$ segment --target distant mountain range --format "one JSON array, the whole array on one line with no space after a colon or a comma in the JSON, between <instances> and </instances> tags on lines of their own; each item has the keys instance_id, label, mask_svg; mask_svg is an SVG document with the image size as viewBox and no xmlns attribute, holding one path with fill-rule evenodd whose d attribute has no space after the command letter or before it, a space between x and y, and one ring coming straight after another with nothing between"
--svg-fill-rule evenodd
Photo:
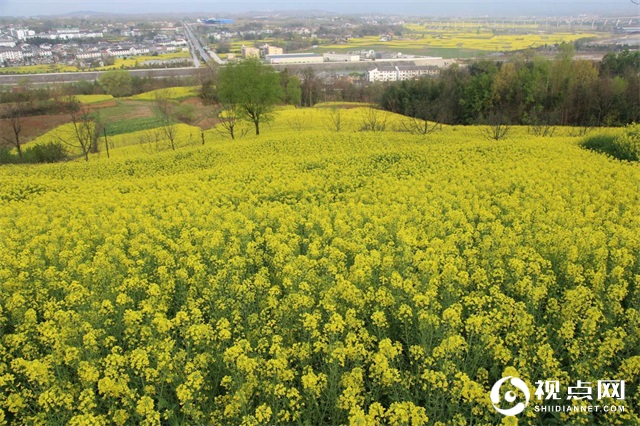
<instances>
[{"instance_id":1,"label":"distant mountain range","mask_svg":"<svg viewBox=\"0 0 640 426\"><path fill-rule=\"evenodd\" d=\"M483 16L496 18L505 17L525 17L576 16L582 14L597 14L604 17L616 15L632 16L640 13L637 7L629 0L592 1L584 0L501 1L497 0L480 1L454 0L445 1L437 0L410 1L404 0L393 2L338 1L330 0L321 2L276 0L262 1L258 0L229 2L222 3L205 1L177 2L162 0L121 2L110 4L103 0L68 0L57 5L52 2L39 2L37 8L32 0L0 0L0 16L34 16L32 11L37 10L39 17L54 16L58 17L81 18L136 16L149 16L156 17L167 16L171 19L218 16L233 18L271 17L276 16L297 18L310 17L321 17L341 15L369 15L443 17L458 17L463 18ZM75 5L87 7L80 10L64 12L63 5L70 9Z\"/></svg>"}]
</instances>

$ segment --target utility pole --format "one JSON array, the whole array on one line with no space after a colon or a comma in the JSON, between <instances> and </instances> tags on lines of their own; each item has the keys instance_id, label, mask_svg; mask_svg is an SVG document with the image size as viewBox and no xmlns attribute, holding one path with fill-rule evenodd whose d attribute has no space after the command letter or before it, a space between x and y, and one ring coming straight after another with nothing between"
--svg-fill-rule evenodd
<instances>
[{"instance_id":1,"label":"utility pole","mask_svg":"<svg viewBox=\"0 0 640 426\"><path fill-rule=\"evenodd\" d=\"M109 147L107 136L107 134L106 125L103 129L104 138L105 142L107 157L108 158L110 158Z\"/></svg>"}]
</instances>

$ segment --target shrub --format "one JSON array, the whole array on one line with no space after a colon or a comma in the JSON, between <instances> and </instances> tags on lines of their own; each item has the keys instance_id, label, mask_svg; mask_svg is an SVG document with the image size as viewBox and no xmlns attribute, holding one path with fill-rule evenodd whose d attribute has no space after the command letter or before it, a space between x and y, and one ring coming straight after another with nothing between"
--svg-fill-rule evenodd
<instances>
[{"instance_id":1,"label":"shrub","mask_svg":"<svg viewBox=\"0 0 640 426\"><path fill-rule=\"evenodd\" d=\"M133 86L133 80L131 74L127 71L117 70L115 71L109 71L102 74L98 79L99 84L106 93L116 97L130 96L132 94Z\"/></svg>"},{"instance_id":2,"label":"shrub","mask_svg":"<svg viewBox=\"0 0 640 426\"><path fill-rule=\"evenodd\" d=\"M640 161L640 125L636 124L626 127L625 133L619 135L601 134L591 136L584 139L581 144L584 148L608 154L615 158L622 160L635 161Z\"/></svg>"},{"instance_id":3,"label":"shrub","mask_svg":"<svg viewBox=\"0 0 640 426\"><path fill-rule=\"evenodd\" d=\"M184 104L186 105L181 105L175 110L176 118L180 121L189 124L193 123L195 116L195 109L192 105Z\"/></svg>"},{"instance_id":4,"label":"shrub","mask_svg":"<svg viewBox=\"0 0 640 426\"><path fill-rule=\"evenodd\" d=\"M39 144L24 150L24 161L28 163L52 163L62 161L68 159L68 152L65 146L59 142L47 142L49 143Z\"/></svg>"},{"instance_id":5,"label":"shrub","mask_svg":"<svg viewBox=\"0 0 640 426\"><path fill-rule=\"evenodd\" d=\"M9 148L4 147L0 147L0 164L10 164L17 163L19 159L17 155L12 154L11 149Z\"/></svg>"}]
</instances>

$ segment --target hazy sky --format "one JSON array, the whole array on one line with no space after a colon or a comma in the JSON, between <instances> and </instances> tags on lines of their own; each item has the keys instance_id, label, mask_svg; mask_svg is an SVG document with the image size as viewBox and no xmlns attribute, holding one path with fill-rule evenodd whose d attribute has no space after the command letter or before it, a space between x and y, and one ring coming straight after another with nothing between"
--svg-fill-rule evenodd
<instances>
[{"instance_id":1,"label":"hazy sky","mask_svg":"<svg viewBox=\"0 0 640 426\"><path fill-rule=\"evenodd\" d=\"M202 12L206 15L221 17L226 14L247 11L308 10L321 10L346 13L392 13L413 14L427 16L477 16L481 15L500 16L547 16L589 14L595 14L635 16L640 13L640 9L629 0L598 0L522 1L447 0L394 1L384 0L333 1L287 0L251 0L229 1L205 0L59 0L0 0L0 16L28 16L58 14L76 11L119 12L128 13L161 12Z\"/></svg>"}]
</instances>

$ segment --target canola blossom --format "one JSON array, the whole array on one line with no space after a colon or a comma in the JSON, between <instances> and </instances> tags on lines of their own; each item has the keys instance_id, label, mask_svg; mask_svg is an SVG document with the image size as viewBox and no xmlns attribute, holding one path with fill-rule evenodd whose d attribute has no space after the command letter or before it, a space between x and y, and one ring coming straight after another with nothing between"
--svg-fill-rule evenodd
<instances>
[{"instance_id":1,"label":"canola blossom","mask_svg":"<svg viewBox=\"0 0 640 426\"><path fill-rule=\"evenodd\" d=\"M575 137L534 138L520 132L505 141L484 141L478 128L447 127L427 138L394 132L298 131L275 123L262 136L233 141L223 140L150 155L140 152L62 164L0 167L0 424L124 425L129 424L350 424L359 425L576 424L629 425L638 423L640 362L640 170L636 164L622 162L580 148ZM518 417L503 417L493 409L488 393L495 381L510 374L530 384L537 380L583 381L626 380L625 413L539 413L528 410Z\"/></svg>"},{"instance_id":2,"label":"canola blossom","mask_svg":"<svg viewBox=\"0 0 640 426\"><path fill-rule=\"evenodd\" d=\"M406 26L414 33L408 33L405 38L394 39L389 41L381 41L379 36L352 37L347 44L332 44L322 45L322 49L329 49L339 51L352 50L362 48L370 49L416 51L432 48L444 48L455 49L460 48L487 51L514 51L540 47L549 45L574 42L581 39L598 38L603 36L593 32L559 33L540 33L536 30L530 29L531 33L523 34L495 34L493 29L474 26L466 22L466 28L454 28L453 24L448 28L435 29L420 25L410 25Z\"/></svg>"},{"instance_id":3,"label":"canola blossom","mask_svg":"<svg viewBox=\"0 0 640 426\"><path fill-rule=\"evenodd\" d=\"M159 97L169 100L178 100L176 101L187 99L198 95L198 86L189 86L187 87L174 87L154 90L138 94L130 97L129 99L155 101Z\"/></svg>"},{"instance_id":4,"label":"canola blossom","mask_svg":"<svg viewBox=\"0 0 640 426\"><path fill-rule=\"evenodd\" d=\"M104 102L109 101L114 99L112 95L75 95L75 99L79 102L83 104L95 104Z\"/></svg>"}]
</instances>

